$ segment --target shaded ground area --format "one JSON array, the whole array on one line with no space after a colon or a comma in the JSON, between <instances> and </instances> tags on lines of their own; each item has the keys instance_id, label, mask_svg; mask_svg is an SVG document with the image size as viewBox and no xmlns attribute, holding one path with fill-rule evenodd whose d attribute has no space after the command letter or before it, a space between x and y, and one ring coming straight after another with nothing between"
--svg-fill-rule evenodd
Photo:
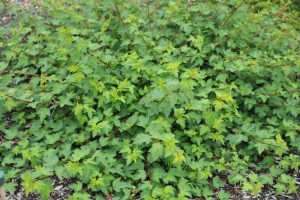
<instances>
[{"instance_id":1,"label":"shaded ground area","mask_svg":"<svg viewBox=\"0 0 300 200\"><path fill-rule=\"evenodd\" d=\"M285 194L275 195L275 193L274 188L268 187L269 188L264 188L263 192L261 193L256 197L254 197L247 193L242 191L242 189L241 185L232 186L230 185L225 185L224 190L228 192L231 196L230 199L235 200L299 200L300 198L300 190L298 190L298 193L293 195ZM55 179L53 179L54 190L55 190L51 195L51 200L62 200L67 199L69 195L73 194L73 190L69 188L70 185L76 181L74 180L59 181ZM12 195L8 195L8 200L39 200L41 199L38 195L31 194L27 197L26 197L23 189L19 188L18 187L18 191L14 194ZM300 185L300 174L298 174L298 176L297 180ZM189 200L198 200L197 198L193 198ZM108 197L105 199L110 200L111 198L112 197ZM218 199L216 196L214 199Z\"/></svg>"}]
</instances>

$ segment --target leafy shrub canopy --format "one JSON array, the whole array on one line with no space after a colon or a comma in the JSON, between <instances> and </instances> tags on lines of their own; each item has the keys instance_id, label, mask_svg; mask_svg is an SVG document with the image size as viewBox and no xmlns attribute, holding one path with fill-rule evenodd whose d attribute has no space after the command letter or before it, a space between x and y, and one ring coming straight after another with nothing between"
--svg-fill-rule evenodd
<instances>
[{"instance_id":1,"label":"leafy shrub canopy","mask_svg":"<svg viewBox=\"0 0 300 200\"><path fill-rule=\"evenodd\" d=\"M289 1L242 1L238 0L166 1L71 1L67 0L45 1L31 5L30 11L11 7L8 11L20 16L0 28L0 103L1 163L7 174L7 189L14 193L17 183L10 181L21 177L21 185L27 193L39 193L43 199L48 199L53 190L51 176L62 180L71 179L73 192L68 199L90 199L92 195L98 199L112 196L116 199L185 199L193 197L212 198L216 193L219 199L228 199L229 195L222 187L226 184L242 184L244 190L256 195L267 185L274 186L277 193L293 193L297 191L297 183L289 172L298 170L300 149L299 96L300 82L299 13Z\"/></svg>"}]
</instances>

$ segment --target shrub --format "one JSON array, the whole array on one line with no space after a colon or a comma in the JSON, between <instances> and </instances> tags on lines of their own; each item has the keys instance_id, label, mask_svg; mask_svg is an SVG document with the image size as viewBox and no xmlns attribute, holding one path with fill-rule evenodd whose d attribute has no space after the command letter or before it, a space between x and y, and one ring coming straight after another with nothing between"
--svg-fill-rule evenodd
<instances>
[{"instance_id":1,"label":"shrub","mask_svg":"<svg viewBox=\"0 0 300 200\"><path fill-rule=\"evenodd\" d=\"M21 185L27 193L39 193L43 199L48 199L53 189L51 179L72 180L70 199L83 199L111 197L119 199L185 199L196 197L228 199L229 195L224 185L242 184L243 190L257 196L265 186L274 186L276 193L296 193L298 186L291 172L298 171L300 147L299 95L300 83L299 13L289 1L267 1L213 0L191 1L182 0L172 1L118 1L106 0L74 1L64 0L54 1L35 2L26 11L7 3L6 11L18 16L1 27L0 56L0 102L1 164L7 173L7 189L13 193L17 185L14 179L21 179Z\"/></svg>"}]
</instances>

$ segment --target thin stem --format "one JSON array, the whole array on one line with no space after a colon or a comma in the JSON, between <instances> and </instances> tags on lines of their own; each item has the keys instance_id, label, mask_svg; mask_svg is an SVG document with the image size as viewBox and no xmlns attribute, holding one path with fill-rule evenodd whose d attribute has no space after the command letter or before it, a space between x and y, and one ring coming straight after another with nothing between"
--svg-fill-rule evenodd
<instances>
[{"instance_id":1,"label":"thin stem","mask_svg":"<svg viewBox=\"0 0 300 200\"><path fill-rule=\"evenodd\" d=\"M230 15L227 17L221 26L224 27L222 26L226 25L229 20L237 11L241 6L241 5L245 3L245 0L241 1L237 6L236 5Z\"/></svg>"},{"instance_id":2,"label":"thin stem","mask_svg":"<svg viewBox=\"0 0 300 200\"><path fill-rule=\"evenodd\" d=\"M33 103L33 101L26 100L15 97L13 95L9 94L3 93L4 96L11 98L15 100L27 103ZM2 93L3 91L0 90Z\"/></svg>"},{"instance_id":3,"label":"thin stem","mask_svg":"<svg viewBox=\"0 0 300 200\"><path fill-rule=\"evenodd\" d=\"M154 59L157 63L158 61L156 57L152 51L149 44L148 43L145 39L139 28L137 24L135 22L136 28L137 26L138 33L139 33L147 48L150 54Z\"/></svg>"},{"instance_id":4,"label":"thin stem","mask_svg":"<svg viewBox=\"0 0 300 200\"><path fill-rule=\"evenodd\" d=\"M123 27L125 27L124 21L122 17L121 13L117 4L116 0L114 0L115 9L116 9L119 19L120 20ZM130 39L131 39L128 34L129 33L125 32L126 36Z\"/></svg>"},{"instance_id":5,"label":"thin stem","mask_svg":"<svg viewBox=\"0 0 300 200\"><path fill-rule=\"evenodd\" d=\"M89 51L87 51L87 53L96 58L102 63L108 66L109 67L110 67L112 66L108 63L100 59L100 58Z\"/></svg>"},{"instance_id":6,"label":"thin stem","mask_svg":"<svg viewBox=\"0 0 300 200\"><path fill-rule=\"evenodd\" d=\"M222 6L226 5L229 1L230 0L225 0L223 4L222 5Z\"/></svg>"},{"instance_id":7,"label":"thin stem","mask_svg":"<svg viewBox=\"0 0 300 200\"><path fill-rule=\"evenodd\" d=\"M53 175L49 175L45 176L39 177L34 180L34 182L41 180L42 180L53 177Z\"/></svg>"},{"instance_id":8,"label":"thin stem","mask_svg":"<svg viewBox=\"0 0 300 200\"><path fill-rule=\"evenodd\" d=\"M182 26L181 28L179 28L175 35L172 36L171 39L173 42L183 30ZM189 7L191 4L192 3L188 3L184 9L183 12L187 12Z\"/></svg>"},{"instance_id":9,"label":"thin stem","mask_svg":"<svg viewBox=\"0 0 300 200\"><path fill-rule=\"evenodd\" d=\"M150 7L150 0L147 0L147 14L148 18L148 22L151 26L151 21L150 10L149 5Z\"/></svg>"},{"instance_id":10,"label":"thin stem","mask_svg":"<svg viewBox=\"0 0 300 200\"><path fill-rule=\"evenodd\" d=\"M97 42L100 42L96 36L95 35L93 31L89 31L93 34L92 35ZM90 27L86 21L84 21L84 23L89 30L90 28Z\"/></svg>"},{"instance_id":11,"label":"thin stem","mask_svg":"<svg viewBox=\"0 0 300 200\"><path fill-rule=\"evenodd\" d=\"M119 17L122 24L124 27L123 17L122 19L121 13L115 0L114 3L116 10L118 14L118 18Z\"/></svg>"},{"instance_id":12,"label":"thin stem","mask_svg":"<svg viewBox=\"0 0 300 200\"><path fill-rule=\"evenodd\" d=\"M32 74L19 71L15 71L5 70L4 71L0 71L0 75L10 74L15 75L23 75L30 76L39 77L42 75L36 74Z\"/></svg>"},{"instance_id":13,"label":"thin stem","mask_svg":"<svg viewBox=\"0 0 300 200\"><path fill-rule=\"evenodd\" d=\"M98 9L99 4L98 0L94 0L93 3L95 7L97 17L100 22L101 19L100 12L99 7Z\"/></svg>"}]
</instances>

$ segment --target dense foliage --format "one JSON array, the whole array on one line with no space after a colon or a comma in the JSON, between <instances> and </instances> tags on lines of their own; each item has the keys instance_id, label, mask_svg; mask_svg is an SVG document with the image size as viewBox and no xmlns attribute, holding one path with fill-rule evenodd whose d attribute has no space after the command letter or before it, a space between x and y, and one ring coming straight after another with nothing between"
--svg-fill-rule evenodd
<instances>
[{"instance_id":1,"label":"dense foliage","mask_svg":"<svg viewBox=\"0 0 300 200\"><path fill-rule=\"evenodd\" d=\"M43 199L48 199L53 190L52 179L72 180L70 186L73 190L68 199L83 199L113 197L117 199L185 199L196 197L227 199L231 196L222 186L240 184L245 191L257 196L266 186L273 186L277 193L295 193L298 189L297 183L292 174L298 171L300 147L300 91L300 34L299 11L291 1L204 0L194 1L104 0L56 0L33 3L27 11L7 3L0 5L2 9L17 16L0 28L0 141L1 166L7 174L6 188L13 193L18 186L18 180L27 193L39 193Z\"/></svg>"}]
</instances>

